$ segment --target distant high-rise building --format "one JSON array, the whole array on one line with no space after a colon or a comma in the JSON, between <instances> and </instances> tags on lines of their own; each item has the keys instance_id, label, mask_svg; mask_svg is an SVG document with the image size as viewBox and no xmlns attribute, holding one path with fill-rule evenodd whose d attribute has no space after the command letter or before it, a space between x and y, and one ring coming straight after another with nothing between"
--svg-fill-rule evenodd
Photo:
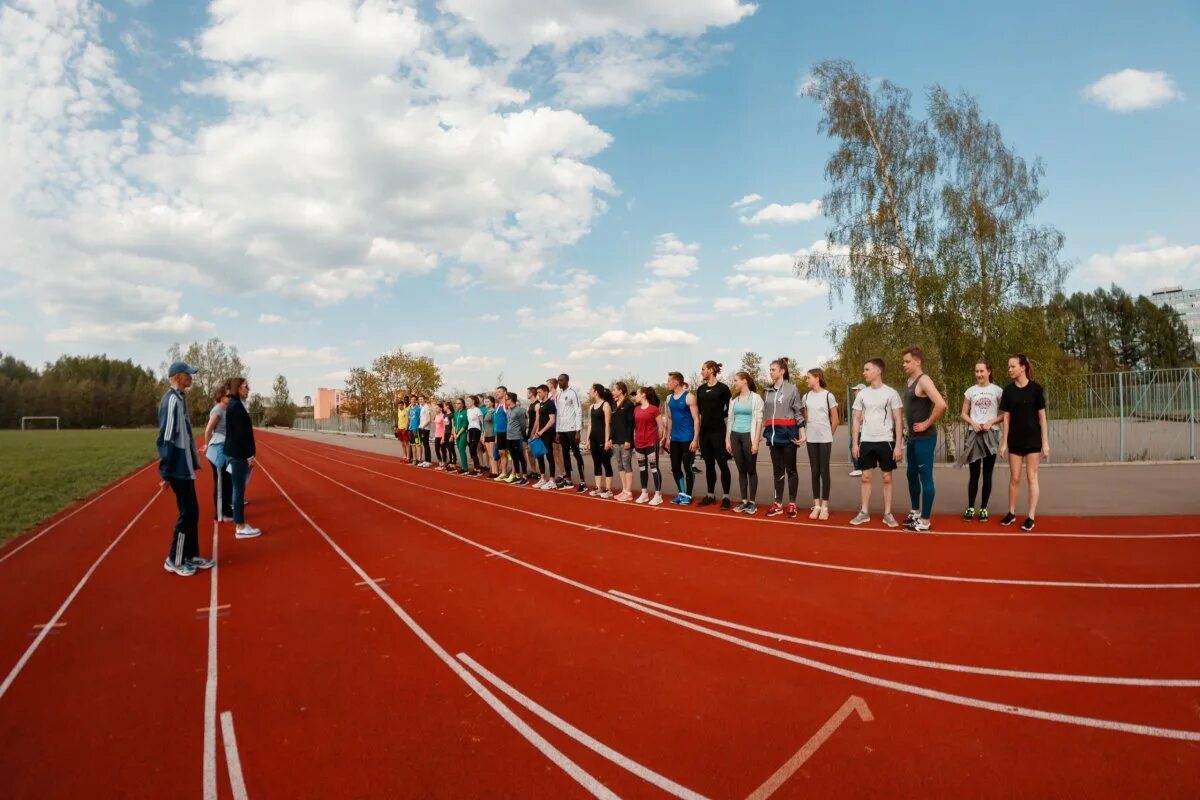
<instances>
[{"instance_id":1,"label":"distant high-rise building","mask_svg":"<svg viewBox=\"0 0 1200 800\"><path fill-rule=\"evenodd\" d=\"M340 415L340 406L343 401L344 396L342 391L334 389L318 388L313 414L314 419L326 419Z\"/></svg>"},{"instance_id":2,"label":"distant high-rise building","mask_svg":"<svg viewBox=\"0 0 1200 800\"><path fill-rule=\"evenodd\" d=\"M1185 290L1180 285L1153 290L1152 298L1155 303L1168 305L1177 311L1191 334L1194 341L1200 344L1200 289Z\"/></svg>"}]
</instances>

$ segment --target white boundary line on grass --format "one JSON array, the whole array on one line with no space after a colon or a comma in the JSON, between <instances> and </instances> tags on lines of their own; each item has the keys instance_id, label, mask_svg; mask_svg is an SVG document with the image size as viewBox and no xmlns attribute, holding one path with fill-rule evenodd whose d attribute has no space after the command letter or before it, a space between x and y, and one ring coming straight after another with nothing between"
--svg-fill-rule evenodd
<instances>
[{"instance_id":1,"label":"white boundary line on grass","mask_svg":"<svg viewBox=\"0 0 1200 800\"><path fill-rule=\"evenodd\" d=\"M5 548L0 556L0 564L31 544L63 522L80 512L135 478L143 472L150 468L156 462L152 462L139 468L119 481L106 488L73 510L57 519L35 534L26 537L18 544Z\"/></svg>"},{"instance_id":2,"label":"white boundary line on grass","mask_svg":"<svg viewBox=\"0 0 1200 800\"><path fill-rule=\"evenodd\" d=\"M617 596L496 550L490 547L363 493L287 456L282 457L351 493L482 551L493 553L499 558L575 588L693 631L793 663L862 683L951 704L1009 715L1146 736L1186 741L1200 741L1200 731L1168 728L1054 712L966 696L892 680L837 666L766 646L722 632ZM388 594L377 590L385 602L395 605ZM288 498L301 514L315 526L311 519Z\"/></svg>"},{"instance_id":3,"label":"white boundary line on grass","mask_svg":"<svg viewBox=\"0 0 1200 800\"><path fill-rule=\"evenodd\" d=\"M216 746L218 667L217 639L218 631L217 619L218 615L218 524L213 522L212 557L214 564L210 572L210 600L208 609L208 629L207 672L204 702L203 779L203 800L218 800Z\"/></svg>"},{"instance_id":4,"label":"white boundary line on grass","mask_svg":"<svg viewBox=\"0 0 1200 800\"><path fill-rule=\"evenodd\" d=\"M0 685L0 699L2 699L26 664L47 636L56 626L67 609L86 584L101 563L162 493L164 487L160 486L142 508L136 513L132 519L96 559L71 591L52 617L40 631Z\"/></svg>"},{"instance_id":5,"label":"white boundary line on grass","mask_svg":"<svg viewBox=\"0 0 1200 800\"><path fill-rule=\"evenodd\" d=\"M1020 533L989 530L961 531L932 530L919 535L926 537L957 537L996 538L1017 540L1042 539L1156 540L1161 539L1200 539L1200 532L1132 534L1124 533L1064 533L1044 532ZM737 521L789 527L794 529L817 528L860 534L903 536L912 536L909 532L885 528L867 527L814 522L802 519L795 522L780 521L758 516L737 516ZM401 466L395 457L377 455L370 451L340 446L300 437L277 434L283 437L336 450L345 450L369 460ZM715 514L692 508L673 506L669 510L665 506L653 507L628 503L622 506L642 511L666 511L686 513L711 518ZM562 492L568 496L591 501L612 502L570 492ZM722 514L720 518L731 519Z\"/></svg>"},{"instance_id":6,"label":"white boundary line on grass","mask_svg":"<svg viewBox=\"0 0 1200 800\"><path fill-rule=\"evenodd\" d=\"M262 463L261 458L256 463L281 494L304 519L418 638L428 648L504 720L553 763L565 772L593 796L607 800L618 800L618 796L573 761L533 729L512 711L469 671L457 661L412 618L389 594L378 586L370 577L291 497Z\"/></svg>"},{"instance_id":7,"label":"white boundary line on grass","mask_svg":"<svg viewBox=\"0 0 1200 800\"><path fill-rule=\"evenodd\" d=\"M762 637L878 661L938 670L1026 680L1092 684L1149 687L1200 687L1200 679L1164 679L1100 676L1064 673L1052 673L982 667L898 656L839 645L752 627L692 612L610 588L609 593L633 602L683 617Z\"/></svg>"},{"instance_id":8,"label":"white boundary line on grass","mask_svg":"<svg viewBox=\"0 0 1200 800\"><path fill-rule=\"evenodd\" d=\"M417 487L424 491L444 494L460 500L502 509L597 532L693 550L775 563L834 571L954 583L1017 586L1119 590L1185 590L1200 589L1200 582L1174 583L1130 583L989 578L922 573L833 564L719 548L646 535L599 526L590 526L562 517L534 512L511 505L505 505L415 482L355 464L325 457L325 461L351 467L398 482ZM296 464L301 463L276 449L272 451Z\"/></svg>"},{"instance_id":9,"label":"white boundary line on grass","mask_svg":"<svg viewBox=\"0 0 1200 800\"><path fill-rule=\"evenodd\" d=\"M230 780L232 793L235 800L249 800L245 784L231 712L225 711L220 714L220 718L225 757Z\"/></svg>"}]
</instances>

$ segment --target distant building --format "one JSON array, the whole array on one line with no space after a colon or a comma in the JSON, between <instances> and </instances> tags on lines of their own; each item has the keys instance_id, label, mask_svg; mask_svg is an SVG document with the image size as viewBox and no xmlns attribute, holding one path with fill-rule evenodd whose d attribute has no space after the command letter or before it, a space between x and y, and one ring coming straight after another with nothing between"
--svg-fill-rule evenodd
<instances>
[{"instance_id":1,"label":"distant building","mask_svg":"<svg viewBox=\"0 0 1200 800\"><path fill-rule=\"evenodd\" d=\"M336 389L318 388L317 392L316 401L313 405L313 419L328 419L339 415L344 396L342 391Z\"/></svg>"},{"instance_id":2,"label":"distant building","mask_svg":"<svg viewBox=\"0 0 1200 800\"><path fill-rule=\"evenodd\" d=\"M1151 299L1157 304L1165 304L1176 310L1184 322L1196 343L1200 345L1200 289L1184 290L1180 285L1153 290Z\"/></svg>"},{"instance_id":3,"label":"distant building","mask_svg":"<svg viewBox=\"0 0 1200 800\"><path fill-rule=\"evenodd\" d=\"M303 399L303 406L307 407L311 407L313 405L311 396L306 395Z\"/></svg>"}]
</instances>

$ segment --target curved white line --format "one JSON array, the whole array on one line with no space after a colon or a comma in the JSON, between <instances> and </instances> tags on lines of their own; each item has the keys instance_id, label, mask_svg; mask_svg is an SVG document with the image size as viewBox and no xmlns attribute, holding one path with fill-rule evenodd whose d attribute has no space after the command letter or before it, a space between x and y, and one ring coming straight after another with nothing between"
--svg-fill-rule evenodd
<instances>
[{"instance_id":1,"label":"curved white line","mask_svg":"<svg viewBox=\"0 0 1200 800\"><path fill-rule=\"evenodd\" d=\"M280 454L284 458L353 494L435 530L451 538L559 582L691 630L758 652L859 682L957 705L1017 716L1148 736L1189 741L1200 741L1200 731L1168 728L1053 712L965 696L883 678L774 649L724 633L622 598L499 551L350 487L315 469ZM386 593L375 589L386 602L394 603ZM291 501L300 513L308 518L295 502ZM365 572L358 570L363 578L369 580Z\"/></svg>"}]
</instances>

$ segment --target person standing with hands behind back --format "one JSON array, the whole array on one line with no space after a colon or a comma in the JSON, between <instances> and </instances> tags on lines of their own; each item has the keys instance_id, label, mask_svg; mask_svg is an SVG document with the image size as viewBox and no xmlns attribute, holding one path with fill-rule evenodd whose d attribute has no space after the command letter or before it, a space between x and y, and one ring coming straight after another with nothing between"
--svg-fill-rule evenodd
<instances>
[{"instance_id":1,"label":"person standing with hands behind back","mask_svg":"<svg viewBox=\"0 0 1200 800\"><path fill-rule=\"evenodd\" d=\"M235 525L235 537L239 539L253 538L262 535L262 531L246 523L244 512L244 499L246 482L255 459L256 452L252 420L245 406L245 401L249 395L249 384L243 377L236 377L229 380L230 400L226 413L226 433L225 452L232 475L233 518Z\"/></svg>"},{"instance_id":2,"label":"person standing with hands behind back","mask_svg":"<svg viewBox=\"0 0 1200 800\"><path fill-rule=\"evenodd\" d=\"M196 371L183 362L175 362L167 369L170 387L159 403L159 430L156 443L159 459L159 473L164 482L169 484L176 498L178 516L173 529L171 546L163 567L166 571L182 576L193 576L197 569L212 568L214 561L200 557L198 531L199 509L195 486L195 476L199 466L199 459L188 414L185 393L192 384L192 376Z\"/></svg>"},{"instance_id":3,"label":"person standing with hands behind back","mask_svg":"<svg viewBox=\"0 0 1200 800\"><path fill-rule=\"evenodd\" d=\"M882 471L884 510L882 521L889 529L899 526L892 513L892 474L902 457L902 442L901 398L895 390L883 383L885 364L882 358L873 358L864 363L863 376L867 384L854 400L852 429L853 457L858 459L862 469L861 486L861 507L859 513L849 521L851 525L860 525L870 521L868 507L871 494L873 472L877 467Z\"/></svg>"},{"instance_id":4,"label":"person standing with hands behind back","mask_svg":"<svg viewBox=\"0 0 1200 800\"><path fill-rule=\"evenodd\" d=\"M1029 511L1021 527L1024 532L1034 531L1036 510L1040 495L1038 471L1042 459L1049 457L1048 431L1043 387L1032 380L1032 368L1025 354L1016 354L1009 359L1008 365L1011 382L1003 390L999 407L1003 415L1003 430L1000 458L1008 457L1010 469L1009 512L1001 521L1002 526L1010 526L1016 519L1016 506L1020 488L1021 467L1024 463L1029 489Z\"/></svg>"}]
</instances>

